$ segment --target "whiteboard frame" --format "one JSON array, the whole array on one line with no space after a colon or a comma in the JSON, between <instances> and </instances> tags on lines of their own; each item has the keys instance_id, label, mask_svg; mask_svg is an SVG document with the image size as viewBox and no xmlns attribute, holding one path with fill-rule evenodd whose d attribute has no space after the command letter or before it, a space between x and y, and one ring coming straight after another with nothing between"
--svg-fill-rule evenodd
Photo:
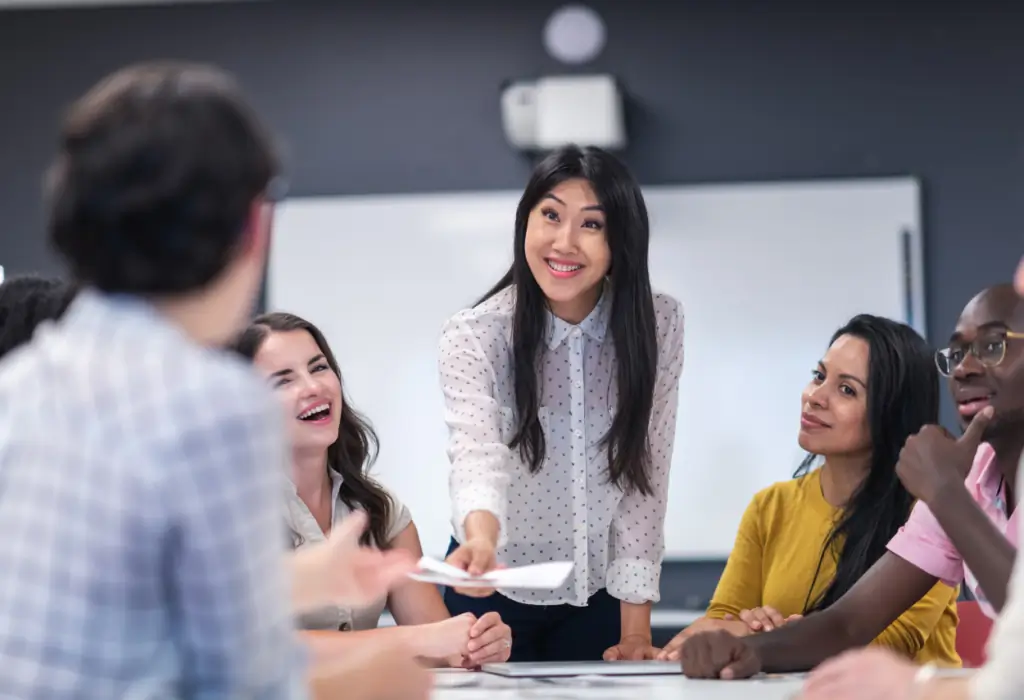
<instances>
[{"instance_id":1,"label":"whiteboard frame","mask_svg":"<svg viewBox=\"0 0 1024 700\"><path fill-rule=\"evenodd\" d=\"M870 178L677 185L643 186L643 192L649 201L683 191L693 193L728 196L751 192L771 192L780 188L797 188L808 191L846 186L861 187L897 188L913 201L913 210L900 225L907 238L902 263L905 271L904 308L909 317L898 318L909 323L927 339L924 261L924 238L921 221L921 184L914 177L893 177L888 178ZM281 206L329 207L343 200L346 205L372 207L400 202L404 205L423 206L425 211L438 204L459 202L458 212L445 212L444 222L450 236L466 236L469 241L477 234L480 218L489 215L496 208L507 211L508 221L503 224L507 231L509 253L511 248L514 207L521 193L517 191L442 192L392 195L330 196L291 199ZM728 550L686 551L666 548L666 561L702 561L722 559L728 556ZM272 249L267 276L267 302L270 309L277 308L278 301L276 267ZM469 305L476 294L482 293L486 287L482 286L467 293L463 306ZM426 552L438 554L437 543L432 540L423 542ZM681 299L685 308L699 301L695 299ZM652 240L663 233L652 225ZM309 318L320 326L323 319ZM357 395L354 402L361 407L362 402ZM682 478L674 472L673 480ZM377 423L371 411L369 418ZM301 313L301 309L285 308ZM275 233L274 241L282 237Z\"/></svg>"}]
</instances>

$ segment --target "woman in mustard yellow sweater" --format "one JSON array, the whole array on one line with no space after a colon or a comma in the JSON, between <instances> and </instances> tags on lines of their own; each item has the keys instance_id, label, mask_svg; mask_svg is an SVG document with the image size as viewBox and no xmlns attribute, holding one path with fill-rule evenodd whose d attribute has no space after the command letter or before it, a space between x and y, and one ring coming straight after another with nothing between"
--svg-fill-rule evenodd
<instances>
[{"instance_id":1,"label":"woman in mustard yellow sweater","mask_svg":"<svg viewBox=\"0 0 1024 700\"><path fill-rule=\"evenodd\" d=\"M895 466L904 441L924 425L938 422L939 388L933 356L925 341L907 325L869 315L860 315L836 333L803 394L799 443L809 454L793 480L773 484L756 495L743 516L733 549L706 616L676 636L661 653L661 659L676 659L683 640L695 632L718 628L742 636L772 629L794 618L827 608L847 591L886 550L887 543L908 518L913 500L896 475ZM874 642L918 661L956 667L961 663L955 650L957 590L940 583L880 635Z\"/></svg>"}]
</instances>

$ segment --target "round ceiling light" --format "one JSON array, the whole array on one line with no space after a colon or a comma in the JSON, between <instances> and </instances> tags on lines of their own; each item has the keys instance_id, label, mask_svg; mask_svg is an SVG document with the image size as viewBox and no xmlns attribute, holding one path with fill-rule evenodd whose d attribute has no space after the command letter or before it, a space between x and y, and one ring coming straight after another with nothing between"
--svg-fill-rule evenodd
<instances>
[{"instance_id":1,"label":"round ceiling light","mask_svg":"<svg viewBox=\"0 0 1024 700\"><path fill-rule=\"evenodd\" d=\"M560 61L571 64L580 64L592 60L599 55L605 44L606 36L605 26L600 16L591 8L581 5L567 5L554 12L547 21L544 31L544 45L550 55Z\"/></svg>"}]
</instances>

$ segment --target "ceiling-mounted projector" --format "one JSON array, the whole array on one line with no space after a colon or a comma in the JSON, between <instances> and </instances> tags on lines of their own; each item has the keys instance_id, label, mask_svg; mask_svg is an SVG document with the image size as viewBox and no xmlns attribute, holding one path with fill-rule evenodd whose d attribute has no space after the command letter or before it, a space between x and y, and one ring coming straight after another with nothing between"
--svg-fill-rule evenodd
<instances>
[{"instance_id":1,"label":"ceiling-mounted projector","mask_svg":"<svg viewBox=\"0 0 1024 700\"><path fill-rule=\"evenodd\" d=\"M511 82L502 90L501 99L502 122L505 135L510 144L518 149L528 151L549 151L565 145L596 146L609 150L622 150L627 144L624 121L623 97L617 81L609 75L543 77L537 80Z\"/></svg>"}]
</instances>

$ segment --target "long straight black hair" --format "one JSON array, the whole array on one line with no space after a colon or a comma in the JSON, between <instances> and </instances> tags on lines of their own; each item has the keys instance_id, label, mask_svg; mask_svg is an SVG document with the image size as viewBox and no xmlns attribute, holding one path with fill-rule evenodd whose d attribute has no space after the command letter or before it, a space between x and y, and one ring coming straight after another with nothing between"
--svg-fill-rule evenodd
<instances>
[{"instance_id":1,"label":"long straight black hair","mask_svg":"<svg viewBox=\"0 0 1024 700\"><path fill-rule=\"evenodd\" d=\"M926 425L939 423L939 379L932 352L925 340L909 326L889 319L863 314L855 317L833 335L830 345L843 335L861 338L869 347L867 410L871 442L870 468L862 484L856 489L827 538L820 554L818 571L825 556L830 554L837 559L836 573L831 583L816 600L810 601L810 589L804 612L813 612L825 609L842 597L886 551L886 546L909 516L914 500L898 478L895 469L899 454L907 439ZM818 457L809 454L793 477L806 476Z\"/></svg>"},{"instance_id":2,"label":"long straight black hair","mask_svg":"<svg viewBox=\"0 0 1024 700\"><path fill-rule=\"evenodd\" d=\"M248 360L254 360L265 340L273 332L306 331L311 335L342 387L342 402L338 438L327 450L327 464L343 476L339 496L350 509L361 508L367 513L369 524L363 543L382 548L388 547L387 534L393 504L389 495L367 472L375 460L379 445L378 438L369 421L354 409L344 392L344 385L338 364L323 333L310 322L293 314L277 312L258 316L235 341L233 349Z\"/></svg>"},{"instance_id":3,"label":"long straight black hair","mask_svg":"<svg viewBox=\"0 0 1024 700\"><path fill-rule=\"evenodd\" d=\"M513 285L516 289L512 341L517 427L509 447L517 448L532 473L540 471L547 449L538 412L539 393L538 367L545 344L547 299L530 271L524 250L529 214L554 187L570 179L588 180L604 211L607 241L612 255L607 287L611 295L610 332L616 355L618 399L613 421L601 443L608 451L609 480L623 490L651 494L650 460L648 425L652 409L658 357L656 322L648 268L649 224L646 206L639 185L628 169L617 158L598 148L569 146L554 152L543 159L534 170L517 207L515 222L514 263L500 280L478 303Z\"/></svg>"}]
</instances>

